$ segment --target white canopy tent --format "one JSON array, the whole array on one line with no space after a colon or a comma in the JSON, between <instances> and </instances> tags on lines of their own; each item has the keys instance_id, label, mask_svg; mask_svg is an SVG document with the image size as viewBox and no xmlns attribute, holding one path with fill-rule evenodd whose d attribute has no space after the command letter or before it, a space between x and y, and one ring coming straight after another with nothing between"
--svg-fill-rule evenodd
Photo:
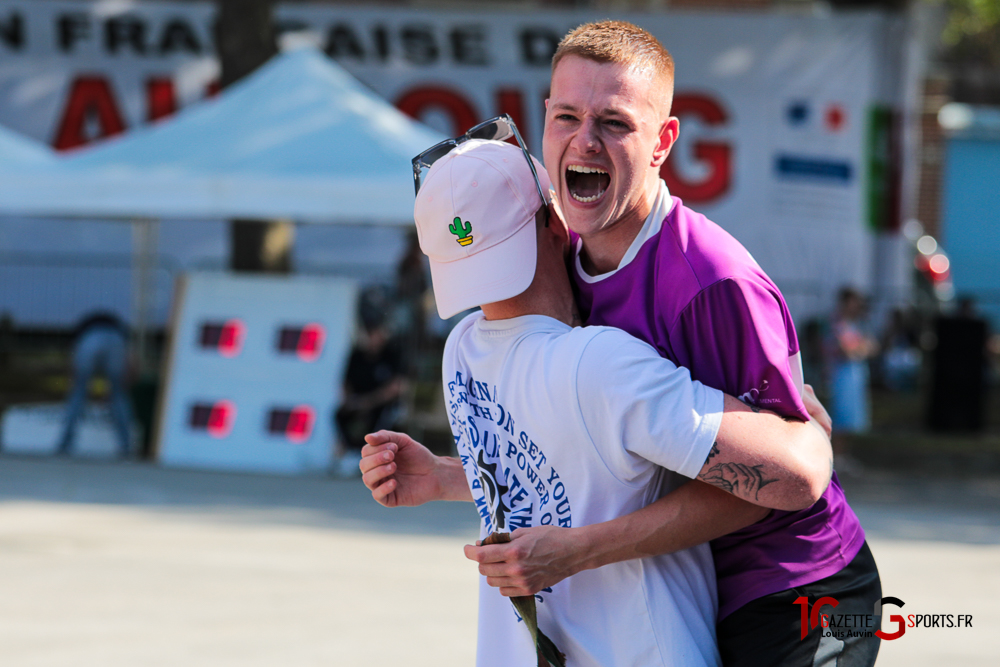
<instances>
[{"instance_id":1,"label":"white canopy tent","mask_svg":"<svg viewBox=\"0 0 1000 667\"><path fill-rule=\"evenodd\" d=\"M302 48L280 54L246 78L223 91L219 97L188 107L171 118L58 158L48 148L6 132L0 134L0 214L55 218L119 219L133 221L133 323L138 335L140 360L145 358L145 338L151 310L152 274L156 260L157 220L178 219L281 219L304 223L392 226L411 226L414 195L410 158L444 138L395 109L314 48Z\"/></svg>"},{"instance_id":2,"label":"white canopy tent","mask_svg":"<svg viewBox=\"0 0 1000 667\"><path fill-rule=\"evenodd\" d=\"M281 54L215 99L189 107L173 118L54 161L42 160L13 169L0 166L0 212L41 216L142 219L195 218L291 219L297 222L408 225L412 219L413 192L409 158L443 138L395 109L315 49L301 49Z\"/></svg>"},{"instance_id":3,"label":"white canopy tent","mask_svg":"<svg viewBox=\"0 0 1000 667\"><path fill-rule=\"evenodd\" d=\"M297 50L280 55L215 99L190 107L173 118L64 157L4 131L0 131L0 215L57 218L132 220L133 227L133 323L140 369L148 368L147 340L159 220L252 218L290 220L295 222L403 227L411 225L414 195L410 158L443 138L405 116L315 50ZM329 385L329 374L321 374L322 383ZM329 297L335 305L344 295ZM322 439L318 440L323 451L329 449Z\"/></svg>"},{"instance_id":4,"label":"white canopy tent","mask_svg":"<svg viewBox=\"0 0 1000 667\"><path fill-rule=\"evenodd\" d=\"M4 128L0 126L0 171L4 172L8 171L15 172L24 168L38 168L53 165L56 161L55 153L49 147Z\"/></svg>"}]
</instances>

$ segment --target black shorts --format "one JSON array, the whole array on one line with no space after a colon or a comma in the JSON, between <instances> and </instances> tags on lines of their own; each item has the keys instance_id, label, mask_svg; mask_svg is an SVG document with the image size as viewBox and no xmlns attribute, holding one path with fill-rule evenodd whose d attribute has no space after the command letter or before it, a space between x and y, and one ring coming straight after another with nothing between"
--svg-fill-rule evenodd
<instances>
[{"instance_id":1,"label":"black shorts","mask_svg":"<svg viewBox=\"0 0 1000 667\"><path fill-rule=\"evenodd\" d=\"M882 598L881 585L876 563L866 542L855 558L839 572L815 582L755 599L718 623L717 633L722 662L725 667L867 667L874 665L881 640L871 634L879 628L880 619L873 616L875 603ZM809 628L806 637L802 639L802 604L794 602L801 597L809 598L809 612L820 597L833 597L838 603L837 607L825 606L821 607L820 624L815 628ZM829 619L828 627L824 627L823 614Z\"/></svg>"}]
</instances>

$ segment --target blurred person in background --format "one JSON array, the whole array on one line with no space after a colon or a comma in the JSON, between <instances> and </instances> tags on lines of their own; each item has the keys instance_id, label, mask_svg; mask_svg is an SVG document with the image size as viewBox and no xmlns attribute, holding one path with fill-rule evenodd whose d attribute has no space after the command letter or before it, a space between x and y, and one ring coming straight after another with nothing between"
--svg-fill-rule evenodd
<instances>
[{"instance_id":1,"label":"blurred person in background","mask_svg":"<svg viewBox=\"0 0 1000 667\"><path fill-rule=\"evenodd\" d=\"M68 401L64 430L57 449L59 455L69 455L73 447L77 425L84 409L91 379L101 375L106 378L110 386L110 411L118 442L120 457L126 457L130 450L132 413L127 393L128 358L127 345L129 331L124 322L114 313L101 311L88 314L74 329L72 362L73 368L73 384Z\"/></svg>"},{"instance_id":2,"label":"blurred person in background","mask_svg":"<svg viewBox=\"0 0 1000 667\"><path fill-rule=\"evenodd\" d=\"M361 323L358 339L351 351L343 383L342 403L334 416L341 443L336 472L341 476L350 477L360 475L358 467L365 434L381 429L394 427L400 416L402 395L406 387L404 355L398 342L392 338L385 318L389 302L384 290L374 287L364 291L359 302L359 316Z\"/></svg>"},{"instance_id":3,"label":"blurred person in background","mask_svg":"<svg viewBox=\"0 0 1000 667\"><path fill-rule=\"evenodd\" d=\"M425 305L426 295L429 285L424 257L420 250L416 233L412 231L407 235L407 245L396 269L396 285L395 292L396 310L395 317L398 321L397 331L404 338L409 349L416 350L420 348L426 327Z\"/></svg>"},{"instance_id":4,"label":"blurred person in background","mask_svg":"<svg viewBox=\"0 0 1000 667\"><path fill-rule=\"evenodd\" d=\"M396 277L392 318L392 328L400 342L401 349L406 361L406 365L411 372L411 379L416 380L419 376L421 352L428 343L427 304L429 289L429 279L425 259L420 250L417 235L412 229L407 236L406 247L396 267Z\"/></svg>"},{"instance_id":5,"label":"blurred person in background","mask_svg":"<svg viewBox=\"0 0 1000 667\"><path fill-rule=\"evenodd\" d=\"M988 323L977 313L974 299L968 295L958 298L957 311L953 316L938 318L935 325L937 343L933 355L934 365L929 416L929 425L934 431L955 432L978 432L983 429L988 381L988 354L990 337Z\"/></svg>"},{"instance_id":6,"label":"blurred person in background","mask_svg":"<svg viewBox=\"0 0 1000 667\"><path fill-rule=\"evenodd\" d=\"M869 361L879 351L878 342L868 333L865 320L866 306L863 296L852 287L842 287L838 294L838 304L830 330L830 386L832 402L833 443L837 472L851 473L860 470L860 464L850 456L845 435L867 432L871 426L869 384L870 380Z\"/></svg>"},{"instance_id":7,"label":"blurred person in background","mask_svg":"<svg viewBox=\"0 0 1000 667\"><path fill-rule=\"evenodd\" d=\"M9 312L5 311L0 316L0 371L6 371L10 365L15 347L15 339L14 322L13 318Z\"/></svg>"},{"instance_id":8,"label":"blurred person in background","mask_svg":"<svg viewBox=\"0 0 1000 667\"><path fill-rule=\"evenodd\" d=\"M919 335L912 313L908 313L898 307L891 312L889 321L882 336L881 347L881 366L882 380L888 389L898 392L911 392L916 390L921 363L921 353L918 341Z\"/></svg>"},{"instance_id":9,"label":"blurred person in background","mask_svg":"<svg viewBox=\"0 0 1000 667\"><path fill-rule=\"evenodd\" d=\"M818 390L824 392L820 397L826 400L826 389L828 384L825 349L827 334L826 330L828 325L826 318L814 318L806 321L801 331L800 344L800 351L802 356L803 376L805 381Z\"/></svg>"}]
</instances>

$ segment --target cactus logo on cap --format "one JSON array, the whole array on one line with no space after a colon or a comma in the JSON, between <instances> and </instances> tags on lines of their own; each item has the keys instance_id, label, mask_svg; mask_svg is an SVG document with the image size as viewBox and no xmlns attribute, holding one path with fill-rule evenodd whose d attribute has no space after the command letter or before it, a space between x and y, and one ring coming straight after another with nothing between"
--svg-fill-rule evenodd
<instances>
[{"instance_id":1,"label":"cactus logo on cap","mask_svg":"<svg viewBox=\"0 0 1000 667\"><path fill-rule=\"evenodd\" d=\"M463 223L460 217L455 217L453 223L448 226L451 233L458 237L457 242L462 246L469 246L473 241L473 236L471 235L472 227L471 223L467 221Z\"/></svg>"}]
</instances>

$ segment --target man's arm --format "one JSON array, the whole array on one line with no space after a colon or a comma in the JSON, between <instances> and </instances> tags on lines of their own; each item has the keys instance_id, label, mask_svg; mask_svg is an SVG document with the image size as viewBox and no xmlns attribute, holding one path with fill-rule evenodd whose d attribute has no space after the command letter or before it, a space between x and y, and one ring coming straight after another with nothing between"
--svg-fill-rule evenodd
<instances>
[{"instance_id":1,"label":"man's arm","mask_svg":"<svg viewBox=\"0 0 1000 667\"><path fill-rule=\"evenodd\" d=\"M793 419L788 421L767 410L762 410L693 380L689 371L659 356L654 348L620 331L608 329L593 337L581 357L577 369L576 389L579 412L592 443L615 475L624 480L632 479L652 463L711 484L752 503L774 509L799 510L814 504L829 484L831 452L829 440L817 425Z\"/></svg>"},{"instance_id":2,"label":"man's arm","mask_svg":"<svg viewBox=\"0 0 1000 667\"><path fill-rule=\"evenodd\" d=\"M375 500L386 507L413 506L436 500L473 501L472 496L460 461L456 458L436 456L425 447L405 434L385 430L365 436L366 444L362 449L362 458L359 465L365 485L370 489Z\"/></svg>"},{"instance_id":3,"label":"man's arm","mask_svg":"<svg viewBox=\"0 0 1000 667\"><path fill-rule=\"evenodd\" d=\"M813 421L807 423L784 419L726 395L724 412L717 438L696 478L752 503L780 510L799 510L810 506L820 498L828 486L832 472L832 452L829 439L818 424Z\"/></svg>"},{"instance_id":4,"label":"man's arm","mask_svg":"<svg viewBox=\"0 0 1000 667\"><path fill-rule=\"evenodd\" d=\"M804 384L804 389L802 399L811 419L820 427L828 438L832 436L832 420L830 416L815 394L814 388L808 384Z\"/></svg>"},{"instance_id":5,"label":"man's arm","mask_svg":"<svg viewBox=\"0 0 1000 667\"><path fill-rule=\"evenodd\" d=\"M540 526L514 530L509 544L465 547L466 557L479 563L479 572L487 577L487 584L498 588L504 596L531 595L578 572L628 560L675 552L695 546L755 523L768 514L770 510L747 502L706 483L693 480L642 509L606 522L575 528Z\"/></svg>"},{"instance_id":6,"label":"man's arm","mask_svg":"<svg viewBox=\"0 0 1000 667\"><path fill-rule=\"evenodd\" d=\"M572 574L612 563L679 551L717 538L761 520L770 510L741 499L743 495L751 496L755 502L764 504L785 493L808 500L820 497L831 475L829 439L818 422L826 412L813 395L806 403L814 420L809 423L789 422L746 405L726 395L726 409L717 438L698 477L712 477L716 484L692 481L646 507L610 521L577 528L542 526L514 530L510 544L465 547L466 557L479 563L479 568L491 586L498 587L504 596L530 595L555 584ZM781 446L803 447L803 451L792 453L790 461L778 461ZM724 463L727 471L712 469ZM798 478L808 480L802 485L793 481ZM782 483L767 481L779 476Z\"/></svg>"}]
</instances>

